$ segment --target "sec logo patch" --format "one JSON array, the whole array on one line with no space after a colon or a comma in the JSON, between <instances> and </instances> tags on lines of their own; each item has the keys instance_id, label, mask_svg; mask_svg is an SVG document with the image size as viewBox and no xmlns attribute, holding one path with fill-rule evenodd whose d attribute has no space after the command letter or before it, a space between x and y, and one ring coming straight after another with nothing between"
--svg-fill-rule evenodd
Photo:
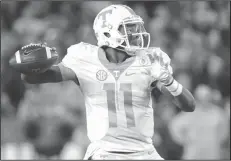
<instances>
[{"instance_id":1,"label":"sec logo patch","mask_svg":"<svg viewBox=\"0 0 231 161\"><path fill-rule=\"evenodd\" d=\"M99 70L96 74L96 78L101 81L102 81L106 80L108 76L106 71L102 70Z\"/></svg>"}]
</instances>

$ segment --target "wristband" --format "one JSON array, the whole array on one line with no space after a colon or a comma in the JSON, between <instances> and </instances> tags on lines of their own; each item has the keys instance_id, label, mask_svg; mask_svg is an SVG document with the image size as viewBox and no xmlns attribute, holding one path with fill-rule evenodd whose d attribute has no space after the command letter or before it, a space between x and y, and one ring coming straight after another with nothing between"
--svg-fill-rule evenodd
<instances>
[{"instance_id":1,"label":"wristband","mask_svg":"<svg viewBox=\"0 0 231 161\"><path fill-rule=\"evenodd\" d=\"M183 86L175 80L168 86L165 86L170 93L174 96L177 96L181 94L182 92Z\"/></svg>"},{"instance_id":2,"label":"wristband","mask_svg":"<svg viewBox=\"0 0 231 161\"><path fill-rule=\"evenodd\" d=\"M172 76L171 76L170 80L168 82L165 86L168 87L166 86L171 86L173 84L174 80Z\"/></svg>"}]
</instances>

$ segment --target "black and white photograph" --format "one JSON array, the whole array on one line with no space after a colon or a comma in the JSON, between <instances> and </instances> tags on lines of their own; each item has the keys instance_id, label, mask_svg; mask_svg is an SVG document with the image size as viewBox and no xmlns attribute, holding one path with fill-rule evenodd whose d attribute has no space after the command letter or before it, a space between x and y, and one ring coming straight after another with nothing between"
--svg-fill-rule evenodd
<instances>
[{"instance_id":1,"label":"black and white photograph","mask_svg":"<svg viewBox=\"0 0 231 161\"><path fill-rule=\"evenodd\" d=\"M72 0L48 1L44 0L24 1L2 0L1 5L1 160L230 160L230 2L225 0L202 1L198 0L132 1L96 1Z\"/></svg>"}]
</instances>

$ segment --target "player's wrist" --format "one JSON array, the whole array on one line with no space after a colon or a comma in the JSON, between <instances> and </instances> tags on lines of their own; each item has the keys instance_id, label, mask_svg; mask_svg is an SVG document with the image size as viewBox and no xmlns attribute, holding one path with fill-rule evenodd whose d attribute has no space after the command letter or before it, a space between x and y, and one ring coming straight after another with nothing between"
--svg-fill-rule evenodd
<instances>
[{"instance_id":1,"label":"player's wrist","mask_svg":"<svg viewBox=\"0 0 231 161\"><path fill-rule=\"evenodd\" d=\"M166 85L164 86L169 86L173 83L174 79L172 75L168 73L166 77L164 78L166 79L162 79L160 80L162 84Z\"/></svg>"},{"instance_id":2,"label":"player's wrist","mask_svg":"<svg viewBox=\"0 0 231 161\"><path fill-rule=\"evenodd\" d=\"M178 82L174 79L173 79L171 83L166 85L165 86L168 91L174 96L177 96L181 94L183 89L183 86Z\"/></svg>"}]
</instances>

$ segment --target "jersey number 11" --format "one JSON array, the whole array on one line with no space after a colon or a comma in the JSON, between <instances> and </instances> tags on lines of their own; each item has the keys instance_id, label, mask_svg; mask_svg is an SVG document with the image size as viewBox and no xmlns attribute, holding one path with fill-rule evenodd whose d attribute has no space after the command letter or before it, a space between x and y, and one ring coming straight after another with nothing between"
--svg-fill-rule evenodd
<instances>
[{"instance_id":1,"label":"jersey number 11","mask_svg":"<svg viewBox=\"0 0 231 161\"><path fill-rule=\"evenodd\" d=\"M119 126L117 122L117 116L116 101L117 101L115 97L116 96L115 89L115 83L105 83L103 87L103 88L107 93L107 97L109 122L109 128L112 127L117 127ZM135 127L135 119L132 102L132 84L128 83L121 83L120 86L120 90L124 92L124 106L127 124L127 127Z\"/></svg>"}]
</instances>

